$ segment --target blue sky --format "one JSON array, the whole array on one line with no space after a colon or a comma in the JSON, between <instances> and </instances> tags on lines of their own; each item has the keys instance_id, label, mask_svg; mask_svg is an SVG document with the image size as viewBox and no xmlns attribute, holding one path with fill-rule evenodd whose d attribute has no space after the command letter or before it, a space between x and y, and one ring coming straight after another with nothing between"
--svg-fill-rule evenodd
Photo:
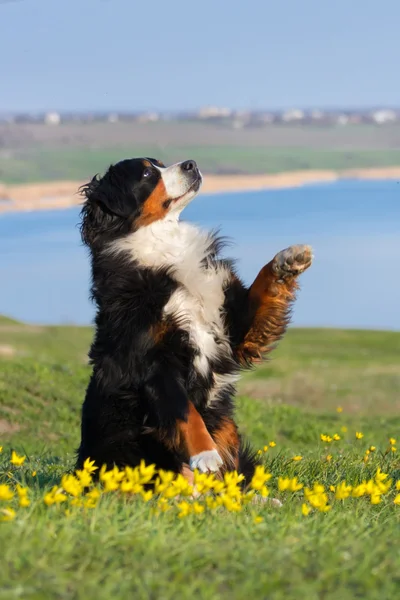
<instances>
[{"instance_id":1,"label":"blue sky","mask_svg":"<svg viewBox=\"0 0 400 600\"><path fill-rule=\"evenodd\" d=\"M17 0L13 2L0 0L0 69L1 79L0 110L165 109L190 109L209 104L257 108L400 105L400 86L398 82L398 67L400 56L400 0L255 0L251 2L219 0L184 1L84 0Z\"/></svg>"}]
</instances>

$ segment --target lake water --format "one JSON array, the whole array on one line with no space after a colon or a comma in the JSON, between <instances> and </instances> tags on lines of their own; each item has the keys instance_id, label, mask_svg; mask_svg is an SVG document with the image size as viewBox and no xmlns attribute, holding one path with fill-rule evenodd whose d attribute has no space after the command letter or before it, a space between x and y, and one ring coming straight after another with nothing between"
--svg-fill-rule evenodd
<instances>
[{"instance_id":1,"label":"lake water","mask_svg":"<svg viewBox=\"0 0 400 600\"><path fill-rule=\"evenodd\" d=\"M313 185L300 188L246 193L240 192L215 195L199 195L183 214L184 218L207 228L219 227L222 233L232 238L232 244L224 254L238 258L239 271L247 283L251 283L260 268L273 257L276 252L294 243L312 244L316 259L310 270L301 277L302 288L293 314L293 324L300 326L338 326L342 327L400 329L400 183L384 181L342 181L334 184ZM81 246L78 228L79 208L72 208L67 210L0 215L0 313L34 323L69 323L86 324L92 321L94 310L88 300L89 268L86 250Z\"/></svg>"}]
</instances>

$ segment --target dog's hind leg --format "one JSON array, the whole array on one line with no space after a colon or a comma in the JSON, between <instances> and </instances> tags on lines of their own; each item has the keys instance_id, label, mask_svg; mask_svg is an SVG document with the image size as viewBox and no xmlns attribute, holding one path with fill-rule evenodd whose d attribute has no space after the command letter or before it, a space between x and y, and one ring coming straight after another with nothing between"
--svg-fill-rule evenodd
<instances>
[{"instance_id":1,"label":"dog's hind leg","mask_svg":"<svg viewBox=\"0 0 400 600\"><path fill-rule=\"evenodd\" d=\"M248 304L247 327L242 340L234 349L235 357L243 366L247 366L262 359L263 355L269 352L284 334L290 320L291 306L295 299L295 294L298 287L297 277L311 265L312 259L312 252L310 246L298 245L288 248L278 253L260 272L248 292Z\"/></svg>"}]
</instances>

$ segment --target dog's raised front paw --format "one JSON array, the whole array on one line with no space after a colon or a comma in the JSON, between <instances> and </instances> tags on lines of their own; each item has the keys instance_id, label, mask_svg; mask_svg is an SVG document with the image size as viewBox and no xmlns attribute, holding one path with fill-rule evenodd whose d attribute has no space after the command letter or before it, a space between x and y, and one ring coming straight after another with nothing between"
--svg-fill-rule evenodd
<instances>
[{"instance_id":1,"label":"dog's raised front paw","mask_svg":"<svg viewBox=\"0 0 400 600\"><path fill-rule=\"evenodd\" d=\"M190 468L193 472L197 468L200 472L215 472L219 470L223 463L223 461L216 449L200 452L200 453L191 457L189 462Z\"/></svg>"},{"instance_id":2,"label":"dog's raised front paw","mask_svg":"<svg viewBox=\"0 0 400 600\"><path fill-rule=\"evenodd\" d=\"M274 258L272 262L272 268L280 280L281 279L297 276L307 269L311 265L313 257L311 246L305 245L294 245L279 252Z\"/></svg>"}]
</instances>

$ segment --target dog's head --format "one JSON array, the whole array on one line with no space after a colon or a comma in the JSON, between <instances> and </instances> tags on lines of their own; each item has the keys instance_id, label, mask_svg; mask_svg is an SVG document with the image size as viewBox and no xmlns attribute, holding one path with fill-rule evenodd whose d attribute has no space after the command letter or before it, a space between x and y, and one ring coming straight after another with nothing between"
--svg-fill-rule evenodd
<instances>
[{"instance_id":1,"label":"dog's head","mask_svg":"<svg viewBox=\"0 0 400 600\"><path fill-rule=\"evenodd\" d=\"M81 232L84 243L92 247L114 239L119 235L123 235L162 219L177 219L180 213L199 191L202 181L202 177L195 161L189 160L166 167L160 161L150 158L137 158L124 160L110 167L104 176L100 178L97 176L81 188L81 192L86 199L82 210Z\"/></svg>"}]
</instances>

